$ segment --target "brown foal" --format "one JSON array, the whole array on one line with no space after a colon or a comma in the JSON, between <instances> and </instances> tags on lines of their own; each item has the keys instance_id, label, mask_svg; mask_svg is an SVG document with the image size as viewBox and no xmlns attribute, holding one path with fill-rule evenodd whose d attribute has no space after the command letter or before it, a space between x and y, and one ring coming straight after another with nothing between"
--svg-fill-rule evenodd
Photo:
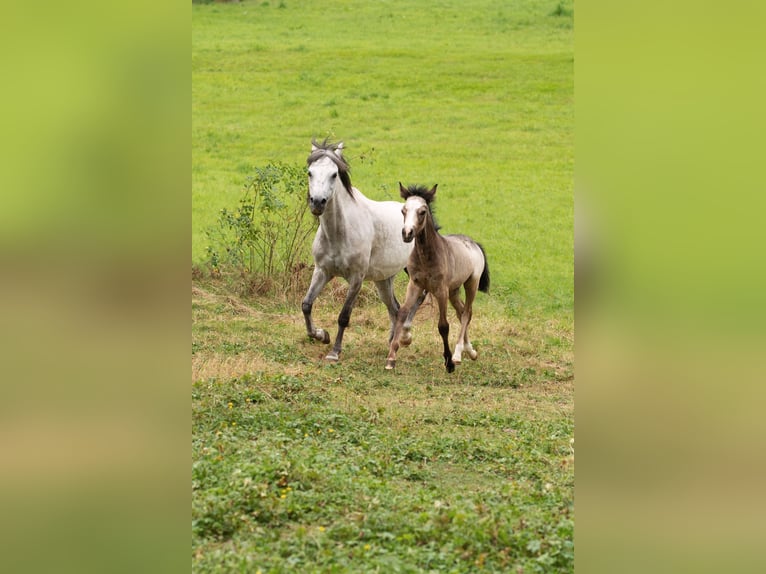
<instances>
[{"instance_id":1,"label":"brown foal","mask_svg":"<svg viewBox=\"0 0 766 574\"><path fill-rule=\"evenodd\" d=\"M421 302L428 292L437 300L439 309L438 329L443 341L443 353L446 370L451 373L462 360L464 350L473 361L478 357L469 340L468 328L472 315L472 306L477 290L488 293L490 278L485 252L479 244L465 235L440 235L432 213L430 204L434 201L437 185L429 190L421 186L410 186L406 188L400 183L400 193L405 202L402 212L404 217L402 237L406 243L414 241L414 247L407 263L409 278L405 301L399 309L385 369L395 369L396 355L400 345L408 345L411 340L410 332L412 320L410 310ZM461 325L454 353L450 351L448 338L447 299L454 307ZM460 299L459 294L461 285L465 291L465 304Z\"/></svg>"}]
</instances>

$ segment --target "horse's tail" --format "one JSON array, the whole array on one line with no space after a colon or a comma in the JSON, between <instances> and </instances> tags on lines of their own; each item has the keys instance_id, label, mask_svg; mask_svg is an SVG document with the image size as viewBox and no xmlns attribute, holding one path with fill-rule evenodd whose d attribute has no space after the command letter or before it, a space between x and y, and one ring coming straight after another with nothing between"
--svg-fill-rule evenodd
<instances>
[{"instance_id":1,"label":"horse's tail","mask_svg":"<svg viewBox=\"0 0 766 574\"><path fill-rule=\"evenodd\" d=\"M482 252L484 259L484 267L482 273L480 277L478 289L485 293L489 293L490 281L490 273L486 253L484 249L481 245L477 243Z\"/></svg>"}]
</instances>

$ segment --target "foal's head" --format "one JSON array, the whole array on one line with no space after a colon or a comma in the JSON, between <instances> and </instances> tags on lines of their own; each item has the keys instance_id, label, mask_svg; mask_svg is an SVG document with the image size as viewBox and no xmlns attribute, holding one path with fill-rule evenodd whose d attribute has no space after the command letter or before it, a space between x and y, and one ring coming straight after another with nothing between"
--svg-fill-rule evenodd
<instances>
[{"instance_id":1,"label":"foal's head","mask_svg":"<svg viewBox=\"0 0 766 574\"><path fill-rule=\"evenodd\" d=\"M321 144L312 138L312 150L307 160L309 181L308 204L312 214L319 216L324 212L327 204L333 197L336 190L343 188L353 197L349 173L350 169L342 154L343 148L343 142L336 144L329 143L326 138Z\"/></svg>"},{"instance_id":2,"label":"foal's head","mask_svg":"<svg viewBox=\"0 0 766 574\"><path fill-rule=\"evenodd\" d=\"M402 209L402 213L404 217L404 224L402 230L402 237L405 242L410 243L416 236L421 233L430 220L436 230L438 227L433 219L430 204L433 202L438 184L435 184L429 191L425 186L411 185L406 188L399 182L401 198L405 199L405 204Z\"/></svg>"}]
</instances>

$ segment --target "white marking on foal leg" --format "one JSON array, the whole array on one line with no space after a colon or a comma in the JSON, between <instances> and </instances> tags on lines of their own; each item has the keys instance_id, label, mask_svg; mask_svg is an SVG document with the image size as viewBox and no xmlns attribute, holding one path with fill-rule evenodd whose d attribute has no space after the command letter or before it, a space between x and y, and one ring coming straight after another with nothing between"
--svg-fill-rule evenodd
<instances>
[{"instance_id":1,"label":"white marking on foal leg","mask_svg":"<svg viewBox=\"0 0 766 574\"><path fill-rule=\"evenodd\" d=\"M414 317L426 296L426 292L422 291L415 302L407 316L402 326L402 332L399 341L402 346L409 346L412 341L412 335L411 330Z\"/></svg>"},{"instance_id":2,"label":"white marking on foal leg","mask_svg":"<svg viewBox=\"0 0 766 574\"><path fill-rule=\"evenodd\" d=\"M463 343L461 339L456 345L453 353L452 360L454 364L461 364L462 360Z\"/></svg>"}]
</instances>

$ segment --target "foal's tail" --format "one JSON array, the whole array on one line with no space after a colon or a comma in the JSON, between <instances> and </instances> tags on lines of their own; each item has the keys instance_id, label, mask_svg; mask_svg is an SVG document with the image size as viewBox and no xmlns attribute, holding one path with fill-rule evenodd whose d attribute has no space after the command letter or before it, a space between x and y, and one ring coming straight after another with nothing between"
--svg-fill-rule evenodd
<instances>
[{"instance_id":1,"label":"foal's tail","mask_svg":"<svg viewBox=\"0 0 766 574\"><path fill-rule=\"evenodd\" d=\"M479 283L478 289L485 293L489 293L490 281L490 273L486 253L484 249L481 245L477 243L477 244L481 250L484 257L484 267L480 278Z\"/></svg>"}]
</instances>

